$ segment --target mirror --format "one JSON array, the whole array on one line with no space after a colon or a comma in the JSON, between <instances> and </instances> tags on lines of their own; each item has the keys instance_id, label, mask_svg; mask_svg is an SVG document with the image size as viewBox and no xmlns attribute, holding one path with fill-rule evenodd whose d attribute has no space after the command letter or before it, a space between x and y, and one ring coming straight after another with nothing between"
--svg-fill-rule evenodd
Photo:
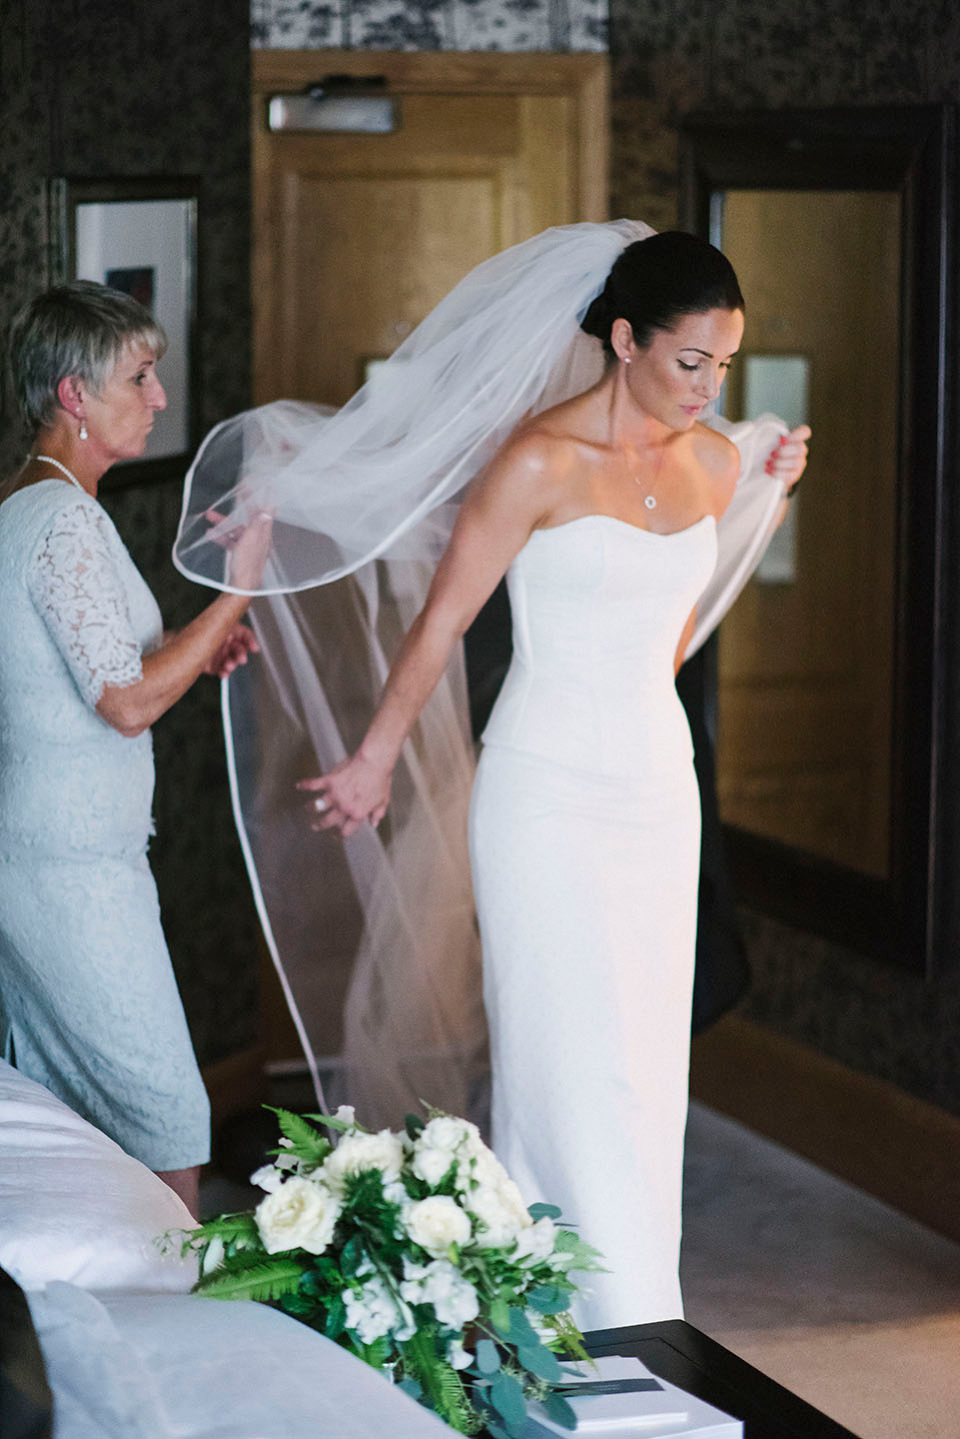
<instances>
[{"instance_id":1,"label":"mirror","mask_svg":"<svg viewBox=\"0 0 960 1439\"><path fill-rule=\"evenodd\" d=\"M772 410L792 424L808 421L815 432L808 469L785 523L748 588L722 626L704 670L715 737L718 799L738 891L744 902L794 925L924 973L937 966L948 947L952 898L941 893L954 822L939 807L945 770L946 568L947 468L956 461L944 437L953 417L945 342L950 319L953 239L948 167L956 115L948 108L780 112L691 117L682 128L683 225L712 239L732 259L748 304L744 346L726 386L725 412L734 421Z\"/></svg>"}]
</instances>

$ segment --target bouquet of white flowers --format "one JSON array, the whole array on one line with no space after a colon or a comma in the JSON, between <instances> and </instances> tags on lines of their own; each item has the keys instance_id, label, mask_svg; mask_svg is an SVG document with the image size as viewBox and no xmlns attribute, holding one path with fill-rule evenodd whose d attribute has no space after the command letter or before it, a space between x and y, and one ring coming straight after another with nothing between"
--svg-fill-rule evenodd
<instances>
[{"instance_id":1,"label":"bouquet of white flowers","mask_svg":"<svg viewBox=\"0 0 960 1439\"><path fill-rule=\"evenodd\" d=\"M570 1271L599 1269L597 1254L570 1229L558 1227L559 1210L543 1203L526 1208L517 1187L471 1123L433 1111L427 1120L408 1115L405 1132L366 1132L346 1106L333 1117L276 1111L283 1136L273 1161L251 1177L267 1194L255 1211L212 1219L187 1235L183 1247L200 1250L199 1293L223 1299L248 1298L270 1303L332 1338L384 1373L463 1434L485 1430L496 1439L516 1439L525 1428L527 1400L539 1399L555 1422L575 1428L574 1411L556 1390L565 1377L556 1352L586 1359L581 1334L566 1309L575 1286ZM335 1147L311 1121L341 1133Z\"/></svg>"}]
</instances>

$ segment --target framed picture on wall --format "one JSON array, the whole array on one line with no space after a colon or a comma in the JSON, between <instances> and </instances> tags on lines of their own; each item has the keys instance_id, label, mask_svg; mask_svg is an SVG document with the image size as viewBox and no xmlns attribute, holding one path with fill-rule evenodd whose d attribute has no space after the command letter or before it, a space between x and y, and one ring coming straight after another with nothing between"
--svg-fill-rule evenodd
<instances>
[{"instance_id":1,"label":"framed picture on wall","mask_svg":"<svg viewBox=\"0 0 960 1439\"><path fill-rule=\"evenodd\" d=\"M196 332L198 181L166 177L135 179L56 179L51 184L52 283L60 283L76 278L94 280L133 295L149 310L167 334L168 347L157 369L167 397L167 408L158 415L142 459L116 465L110 472L113 483L126 484L183 475L198 439L199 404Z\"/></svg>"}]
</instances>

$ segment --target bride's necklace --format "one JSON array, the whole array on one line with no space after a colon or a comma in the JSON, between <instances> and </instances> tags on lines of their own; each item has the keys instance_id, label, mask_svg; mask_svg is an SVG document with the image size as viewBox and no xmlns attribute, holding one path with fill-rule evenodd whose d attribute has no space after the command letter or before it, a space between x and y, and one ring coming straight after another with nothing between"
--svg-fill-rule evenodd
<instances>
[{"instance_id":1,"label":"bride's necklace","mask_svg":"<svg viewBox=\"0 0 960 1439\"><path fill-rule=\"evenodd\" d=\"M644 503L646 508L651 511L657 508L658 502L656 496L652 491L657 489L666 454L666 442L661 448L650 488L644 497ZM642 489L647 488L637 475L630 475L634 482Z\"/></svg>"},{"instance_id":2,"label":"bride's necklace","mask_svg":"<svg viewBox=\"0 0 960 1439\"><path fill-rule=\"evenodd\" d=\"M58 460L50 456L42 454L36 454L32 458L49 464L53 466L57 469L74 485L82 490L86 493L85 487L82 484L70 470Z\"/></svg>"}]
</instances>

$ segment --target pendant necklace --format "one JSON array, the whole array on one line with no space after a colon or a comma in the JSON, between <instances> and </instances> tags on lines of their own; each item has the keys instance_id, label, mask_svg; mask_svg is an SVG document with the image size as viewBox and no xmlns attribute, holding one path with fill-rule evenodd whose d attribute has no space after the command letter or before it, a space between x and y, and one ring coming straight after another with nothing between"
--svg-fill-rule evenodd
<instances>
[{"instance_id":1,"label":"pendant necklace","mask_svg":"<svg viewBox=\"0 0 960 1439\"><path fill-rule=\"evenodd\" d=\"M663 443L656 466L652 482L653 489L657 488L666 453L666 442ZM657 497L651 492L647 492L644 498L644 506L651 511L657 508ZM635 475L631 475L633 480L640 488L644 488L643 482Z\"/></svg>"},{"instance_id":2,"label":"pendant necklace","mask_svg":"<svg viewBox=\"0 0 960 1439\"><path fill-rule=\"evenodd\" d=\"M85 493L87 493L84 486L68 468L53 457L42 454L36 454L32 458L38 461L46 462L62 472L63 475L74 485Z\"/></svg>"}]
</instances>

